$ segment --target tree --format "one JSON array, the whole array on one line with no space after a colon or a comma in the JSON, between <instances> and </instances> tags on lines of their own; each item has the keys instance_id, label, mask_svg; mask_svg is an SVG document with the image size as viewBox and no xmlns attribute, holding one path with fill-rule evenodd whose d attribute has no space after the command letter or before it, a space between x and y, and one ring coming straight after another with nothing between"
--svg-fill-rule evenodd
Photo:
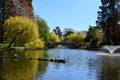
<instances>
[{"instance_id":1,"label":"tree","mask_svg":"<svg viewBox=\"0 0 120 80\"><path fill-rule=\"evenodd\" d=\"M120 36L119 38L120 30L120 0L101 0L102 6L98 7L102 10L98 12L98 20L96 22L97 26L103 30L104 37L104 41L108 44L116 44L114 45L119 44L120 44Z\"/></svg>"},{"instance_id":2,"label":"tree","mask_svg":"<svg viewBox=\"0 0 120 80\"><path fill-rule=\"evenodd\" d=\"M32 5L32 1L34 0L27 0L29 5L29 6L34 7Z\"/></svg>"},{"instance_id":3,"label":"tree","mask_svg":"<svg viewBox=\"0 0 120 80\"><path fill-rule=\"evenodd\" d=\"M68 36L67 37L67 41L70 42L75 42L79 45L81 45L84 41L85 35L83 33L79 32L76 34L72 34Z\"/></svg>"},{"instance_id":4,"label":"tree","mask_svg":"<svg viewBox=\"0 0 120 80\"><path fill-rule=\"evenodd\" d=\"M7 19L11 16L13 16L17 13L15 13L15 8L14 8L12 0L0 0L0 43L3 43L4 39L4 31L3 27L2 27L6 19Z\"/></svg>"},{"instance_id":5,"label":"tree","mask_svg":"<svg viewBox=\"0 0 120 80\"><path fill-rule=\"evenodd\" d=\"M62 40L60 40L59 36L52 32L50 34L50 42L60 42Z\"/></svg>"},{"instance_id":6,"label":"tree","mask_svg":"<svg viewBox=\"0 0 120 80\"><path fill-rule=\"evenodd\" d=\"M74 30L70 28L65 28L63 32L64 36L63 34L64 38L64 41L66 41L66 37L74 33Z\"/></svg>"},{"instance_id":7,"label":"tree","mask_svg":"<svg viewBox=\"0 0 120 80\"><path fill-rule=\"evenodd\" d=\"M61 40L62 40L62 32L59 26L57 26L54 30L53 28L53 32L57 35L58 35Z\"/></svg>"},{"instance_id":8,"label":"tree","mask_svg":"<svg viewBox=\"0 0 120 80\"><path fill-rule=\"evenodd\" d=\"M35 47L40 47L41 49L41 45L44 45L42 44L37 44L37 42L39 43L43 42L39 39L38 31L38 27L36 23L31 19L30 19L23 17L19 17L15 16L17 17L11 17L8 19L6 21L4 25L4 29L6 30L6 34L7 42L9 42L9 44L8 48L12 46L10 45L14 43L14 45L19 46ZM29 45L31 46L28 46Z\"/></svg>"},{"instance_id":9,"label":"tree","mask_svg":"<svg viewBox=\"0 0 120 80\"><path fill-rule=\"evenodd\" d=\"M33 10L32 4L32 0L13 0L14 5L17 16L24 16L25 17L34 19Z\"/></svg>"},{"instance_id":10,"label":"tree","mask_svg":"<svg viewBox=\"0 0 120 80\"><path fill-rule=\"evenodd\" d=\"M97 27L90 26L89 30L88 31L85 39L84 40L87 44L87 42L91 43L89 44L89 48L94 48L99 46L101 42L101 35L102 35L100 31Z\"/></svg>"},{"instance_id":11,"label":"tree","mask_svg":"<svg viewBox=\"0 0 120 80\"><path fill-rule=\"evenodd\" d=\"M34 19L34 16L32 10L33 12L32 3L31 5L32 0L0 0L0 43L3 43L4 41L5 36L4 35L5 31L4 31L3 27L2 27L6 19L7 20L10 16L14 16L12 17L17 16L22 16Z\"/></svg>"},{"instance_id":12,"label":"tree","mask_svg":"<svg viewBox=\"0 0 120 80\"><path fill-rule=\"evenodd\" d=\"M41 18L38 16L37 15L35 19L38 25L39 33L39 38L43 38L43 39L47 45L48 41L49 42L50 37L49 32L49 28L45 20Z\"/></svg>"}]
</instances>

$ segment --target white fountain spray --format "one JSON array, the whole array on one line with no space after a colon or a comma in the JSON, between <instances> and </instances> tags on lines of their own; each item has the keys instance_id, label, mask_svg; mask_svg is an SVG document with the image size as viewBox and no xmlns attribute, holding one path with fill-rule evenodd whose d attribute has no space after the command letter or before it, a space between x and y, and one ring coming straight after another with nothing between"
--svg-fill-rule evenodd
<instances>
[{"instance_id":1,"label":"white fountain spray","mask_svg":"<svg viewBox=\"0 0 120 80\"><path fill-rule=\"evenodd\" d=\"M112 46L104 46L103 48L108 50L110 53L111 54L113 54L119 47L120 49L120 46L116 46L110 45Z\"/></svg>"}]
</instances>

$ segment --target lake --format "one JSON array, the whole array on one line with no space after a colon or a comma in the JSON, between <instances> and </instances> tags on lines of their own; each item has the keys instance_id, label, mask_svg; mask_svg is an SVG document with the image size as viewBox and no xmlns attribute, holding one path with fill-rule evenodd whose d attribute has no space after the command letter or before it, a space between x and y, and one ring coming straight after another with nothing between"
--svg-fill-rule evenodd
<instances>
[{"instance_id":1,"label":"lake","mask_svg":"<svg viewBox=\"0 0 120 80\"><path fill-rule=\"evenodd\" d=\"M114 56L101 54L97 51L81 50L73 49L50 49L46 50L6 50L0 50L0 80L120 80L120 56ZM12 58L15 54L19 55L21 57L26 58L24 57L31 58L38 58L57 59L65 59L66 61L66 63L59 63L47 61L34 60L26 59L18 59Z\"/></svg>"}]
</instances>

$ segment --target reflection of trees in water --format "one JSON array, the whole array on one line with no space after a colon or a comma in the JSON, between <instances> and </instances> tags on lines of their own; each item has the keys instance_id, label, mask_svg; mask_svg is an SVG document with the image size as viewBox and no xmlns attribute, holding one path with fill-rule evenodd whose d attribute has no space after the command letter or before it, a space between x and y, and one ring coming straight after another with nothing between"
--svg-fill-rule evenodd
<instances>
[{"instance_id":1,"label":"reflection of trees in water","mask_svg":"<svg viewBox=\"0 0 120 80\"><path fill-rule=\"evenodd\" d=\"M89 67L89 72L91 72L87 75L92 77L94 74L94 76L96 79L97 80L120 80L120 65L119 60L120 62L120 57L116 57L110 56L112 57L108 56L102 56L95 59L93 58L88 59L88 62L87 63Z\"/></svg>"},{"instance_id":2,"label":"reflection of trees in water","mask_svg":"<svg viewBox=\"0 0 120 80\"><path fill-rule=\"evenodd\" d=\"M2 63L3 65L2 58L0 58L0 80L2 79L2 77L3 67ZM0 56L2 56L2 50L0 48Z\"/></svg>"},{"instance_id":3,"label":"reflection of trees in water","mask_svg":"<svg viewBox=\"0 0 120 80\"><path fill-rule=\"evenodd\" d=\"M37 72L38 70L36 77L43 76L46 71L46 67L47 68L49 62L47 61L39 61L38 68ZM48 58L48 54L47 56L46 52L47 54L46 50L43 52L42 53L44 53L44 57L42 58ZM40 53L42 52L38 52Z\"/></svg>"},{"instance_id":4,"label":"reflection of trees in water","mask_svg":"<svg viewBox=\"0 0 120 80\"><path fill-rule=\"evenodd\" d=\"M99 71L100 73L99 80L120 80L120 65L119 60L120 62L120 57L115 57L111 56L113 57L107 57L109 56L105 57L106 56L102 57L101 62L101 71Z\"/></svg>"},{"instance_id":5,"label":"reflection of trees in water","mask_svg":"<svg viewBox=\"0 0 120 80\"><path fill-rule=\"evenodd\" d=\"M2 60L0 60L0 77L6 80L19 80L17 79L22 80L34 80L34 78L37 72L38 67L38 63L40 67L41 61L35 60L25 60L23 59L17 60L10 58L2 58ZM9 51L6 51L2 53L6 55L3 56L14 56L14 54L17 54L22 57L26 57L39 58L37 57L43 58L44 56L44 51L18 51L13 50ZM44 66L44 71L46 67L47 66ZM3 66L5 67L2 67Z\"/></svg>"}]
</instances>

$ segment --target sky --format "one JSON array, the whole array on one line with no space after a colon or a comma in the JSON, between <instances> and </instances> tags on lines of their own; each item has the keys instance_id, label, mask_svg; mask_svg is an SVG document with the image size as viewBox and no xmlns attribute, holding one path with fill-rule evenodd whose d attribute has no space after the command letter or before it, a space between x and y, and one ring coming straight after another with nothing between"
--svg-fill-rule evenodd
<instances>
[{"instance_id":1,"label":"sky","mask_svg":"<svg viewBox=\"0 0 120 80\"><path fill-rule=\"evenodd\" d=\"M32 4L33 4L34 11L33 11L35 15L38 15L44 19L47 23L50 29L51 32L55 27L59 26L61 30L64 30L66 28L71 28L76 31L83 31L83 30L87 31L89 29L89 25L95 26L96 25L95 22L97 19L97 15L98 17L97 13L99 10L99 6L101 5L100 0L33 0Z\"/></svg>"}]
</instances>

